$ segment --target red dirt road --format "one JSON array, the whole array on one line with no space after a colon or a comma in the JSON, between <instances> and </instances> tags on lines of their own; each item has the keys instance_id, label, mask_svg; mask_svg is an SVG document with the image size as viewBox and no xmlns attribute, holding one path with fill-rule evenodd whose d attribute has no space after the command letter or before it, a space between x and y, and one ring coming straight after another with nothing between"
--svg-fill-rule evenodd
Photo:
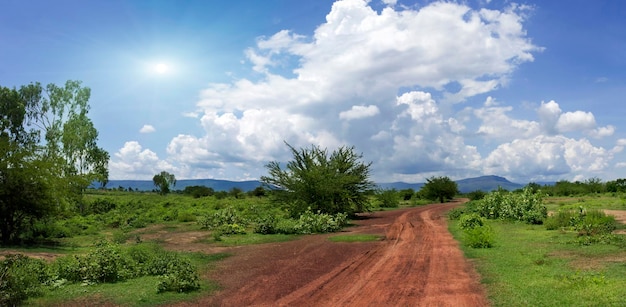
<instances>
[{"instance_id":1,"label":"red dirt road","mask_svg":"<svg viewBox=\"0 0 626 307\"><path fill-rule=\"evenodd\" d=\"M369 214L366 219L357 222L358 226L350 228L346 233L367 233L384 235L384 240L373 242L349 243L334 243L327 240L330 235L314 235L290 242L241 247L233 250L233 256L222 262L210 276L222 285L223 290L210 297L181 305L245 306L487 306L488 302L477 274L458 248L458 244L447 231L445 213L458 203L436 204L415 208Z\"/></svg>"}]
</instances>

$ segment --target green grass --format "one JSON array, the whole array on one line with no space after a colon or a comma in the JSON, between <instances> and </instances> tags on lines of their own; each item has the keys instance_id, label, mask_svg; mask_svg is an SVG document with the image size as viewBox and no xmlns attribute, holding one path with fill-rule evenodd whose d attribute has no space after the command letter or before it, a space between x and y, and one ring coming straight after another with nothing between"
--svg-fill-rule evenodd
<instances>
[{"instance_id":1,"label":"green grass","mask_svg":"<svg viewBox=\"0 0 626 307\"><path fill-rule=\"evenodd\" d=\"M377 235L369 234L350 234L346 235L338 235L329 237L328 240L329 240L333 242L360 242L377 241L381 239L381 236Z\"/></svg>"},{"instance_id":2,"label":"green grass","mask_svg":"<svg viewBox=\"0 0 626 307\"><path fill-rule=\"evenodd\" d=\"M548 210L555 211L562 209L577 209L581 206L588 209L603 209L626 210L626 196L618 194L614 195L611 192L606 194L588 195L584 196L570 197L549 197L545 199L545 203Z\"/></svg>"},{"instance_id":3,"label":"green grass","mask_svg":"<svg viewBox=\"0 0 626 307\"><path fill-rule=\"evenodd\" d=\"M494 306L623 306L626 295L626 267L623 263L626 253L618 247L610 245L597 245L583 246L573 243L577 234L557 231L547 231L543 225L529 225L496 221L489 221L496 233L495 247L487 249L473 249L463 245L463 235L456 221L450 221L449 227L454 236L460 241L466 256L472 259L482 277L482 281L487 287L489 298Z\"/></svg>"},{"instance_id":4,"label":"green grass","mask_svg":"<svg viewBox=\"0 0 626 307\"><path fill-rule=\"evenodd\" d=\"M82 302L87 305L110 303L125 306L151 306L169 304L176 302L192 300L199 297L208 295L219 289L219 285L212 280L201 279L201 290L188 293L175 293L169 292L157 293L157 288L160 278L155 276L146 276L121 282L91 285L73 284L67 284L45 290L42 296L26 300L25 305L41 306L62 305L73 302ZM191 262L198 267L201 276L212 269L216 262L229 256L225 253L212 254L192 253L185 253Z\"/></svg>"}]
</instances>

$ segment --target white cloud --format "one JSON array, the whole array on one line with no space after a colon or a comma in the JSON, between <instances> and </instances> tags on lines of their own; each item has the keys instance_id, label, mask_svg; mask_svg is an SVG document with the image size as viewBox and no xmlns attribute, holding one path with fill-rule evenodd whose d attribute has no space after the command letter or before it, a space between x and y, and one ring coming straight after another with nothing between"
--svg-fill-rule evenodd
<instances>
[{"instance_id":1,"label":"white cloud","mask_svg":"<svg viewBox=\"0 0 626 307\"><path fill-rule=\"evenodd\" d=\"M539 136L529 139L519 139L512 142L499 145L485 160L485 169L486 173L500 174L509 178L522 178L526 180L534 180L539 176L557 178L566 174L584 176L584 174L598 172L606 169L613 157L612 153L600 147L595 147L586 139L577 140L560 136Z\"/></svg>"},{"instance_id":2,"label":"white cloud","mask_svg":"<svg viewBox=\"0 0 626 307\"><path fill-rule=\"evenodd\" d=\"M360 119L375 116L380 112L377 106L373 105L367 106L352 106L351 110L340 112L339 117L341 119L351 120L356 119Z\"/></svg>"},{"instance_id":3,"label":"white cloud","mask_svg":"<svg viewBox=\"0 0 626 307\"><path fill-rule=\"evenodd\" d=\"M146 124L141 128L139 132L142 133L152 133L156 131L156 130L152 125L148 125Z\"/></svg>"},{"instance_id":4,"label":"white cloud","mask_svg":"<svg viewBox=\"0 0 626 307\"><path fill-rule=\"evenodd\" d=\"M167 162L159 159L156 153L148 149L143 149L141 145L136 141L127 141L119 151L115 153L109 164L110 177L114 179L151 179L153 175L164 170L169 171L173 171L177 170L174 166Z\"/></svg>"},{"instance_id":5,"label":"white cloud","mask_svg":"<svg viewBox=\"0 0 626 307\"><path fill-rule=\"evenodd\" d=\"M342 145L354 145L367 161L373 161L373 175L377 181L420 181L431 175L441 174L457 178L486 174L508 175L523 180L537 176L580 176L607 168L615 152L598 147L580 136L605 137L614 134L613 126L599 127L592 113L583 111L563 112L556 101L542 102L536 111L537 118L523 118L512 105L518 102L500 102L489 96L481 107L468 106L459 111L458 104L506 86L519 65L532 61L541 48L532 44L523 25L528 7L512 5L504 10L472 9L466 5L445 1L435 2L417 9L405 7L392 0L382 0L387 6L377 13L365 0L344 0L334 2L331 10L312 35L305 36L284 30L257 39L256 45L244 50L253 78L240 78L228 83L213 83L201 92L197 112L184 115L198 118L203 130L200 134L179 134L167 144L167 159L161 160L152 152L135 142L128 143L114 156L116 173L124 175L135 168L143 174L151 173L150 163L173 167L185 178L201 177L238 179L255 178L265 174L263 165L272 160L284 161L291 158L284 141L298 148L316 144L331 150ZM625 146L626 141L620 140L616 147Z\"/></svg>"}]
</instances>

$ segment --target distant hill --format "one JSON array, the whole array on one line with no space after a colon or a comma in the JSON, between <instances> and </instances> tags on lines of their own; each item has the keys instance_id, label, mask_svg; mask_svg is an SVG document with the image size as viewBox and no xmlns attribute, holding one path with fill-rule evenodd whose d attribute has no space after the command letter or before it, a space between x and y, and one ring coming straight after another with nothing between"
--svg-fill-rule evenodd
<instances>
[{"instance_id":1,"label":"distant hill","mask_svg":"<svg viewBox=\"0 0 626 307\"><path fill-rule=\"evenodd\" d=\"M478 190L489 192L498 189L499 186L507 190L511 191L522 188L526 185L511 182L503 177L495 176L491 176L484 176L473 178L469 178L456 181L458 186L459 191L462 193L466 193Z\"/></svg>"},{"instance_id":2,"label":"distant hill","mask_svg":"<svg viewBox=\"0 0 626 307\"><path fill-rule=\"evenodd\" d=\"M248 181L234 181L211 179L193 179L189 180L177 180L176 184L173 188L173 190L183 190L189 186L204 186L212 188L216 191L228 191L235 187L239 188L245 192L253 190L257 187L261 186L261 182L256 180ZM130 188L134 190L145 191L152 191L155 187L152 180L110 180L107 185L107 188L116 188L121 187L125 189Z\"/></svg>"},{"instance_id":3,"label":"distant hill","mask_svg":"<svg viewBox=\"0 0 626 307\"><path fill-rule=\"evenodd\" d=\"M497 176L482 176L480 177L463 179L456 181L460 192L466 193L478 190L488 192L495 190L499 187L512 191L523 187L525 185L511 182L505 178ZM174 190L182 190L189 186L203 186L210 187L217 191L228 191L235 187L239 188L245 192L253 190L257 187L261 186L261 182L257 180L243 181L233 181L213 179L195 179L191 180L178 180ZM151 180L110 180L106 187L111 188L117 188L122 187L124 190L130 188L134 190L145 191L150 191L156 188ZM393 189L400 190L412 188L416 191L420 190L424 183L416 183L394 182L392 183L378 183L377 186L383 189Z\"/></svg>"}]
</instances>

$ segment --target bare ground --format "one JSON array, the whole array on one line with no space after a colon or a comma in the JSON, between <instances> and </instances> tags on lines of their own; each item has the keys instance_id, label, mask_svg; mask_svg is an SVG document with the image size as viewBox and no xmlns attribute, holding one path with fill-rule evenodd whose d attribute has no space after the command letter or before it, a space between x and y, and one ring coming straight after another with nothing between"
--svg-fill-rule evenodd
<instances>
[{"instance_id":1,"label":"bare ground","mask_svg":"<svg viewBox=\"0 0 626 307\"><path fill-rule=\"evenodd\" d=\"M358 226L349 229L346 233L366 233L383 235L384 239L376 242L334 243L326 239L331 235L316 235L289 242L247 246L233 251L233 256L221 262L217 269L209 276L222 284L223 290L212 296L203 298L199 301L183 303L179 306L417 306L488 306L484 290L474 269L463 256L456 242L448 232L444 213L459 203L448 203L401 210L374 213L357 222Z\"/></svg>"}]
</instances>

